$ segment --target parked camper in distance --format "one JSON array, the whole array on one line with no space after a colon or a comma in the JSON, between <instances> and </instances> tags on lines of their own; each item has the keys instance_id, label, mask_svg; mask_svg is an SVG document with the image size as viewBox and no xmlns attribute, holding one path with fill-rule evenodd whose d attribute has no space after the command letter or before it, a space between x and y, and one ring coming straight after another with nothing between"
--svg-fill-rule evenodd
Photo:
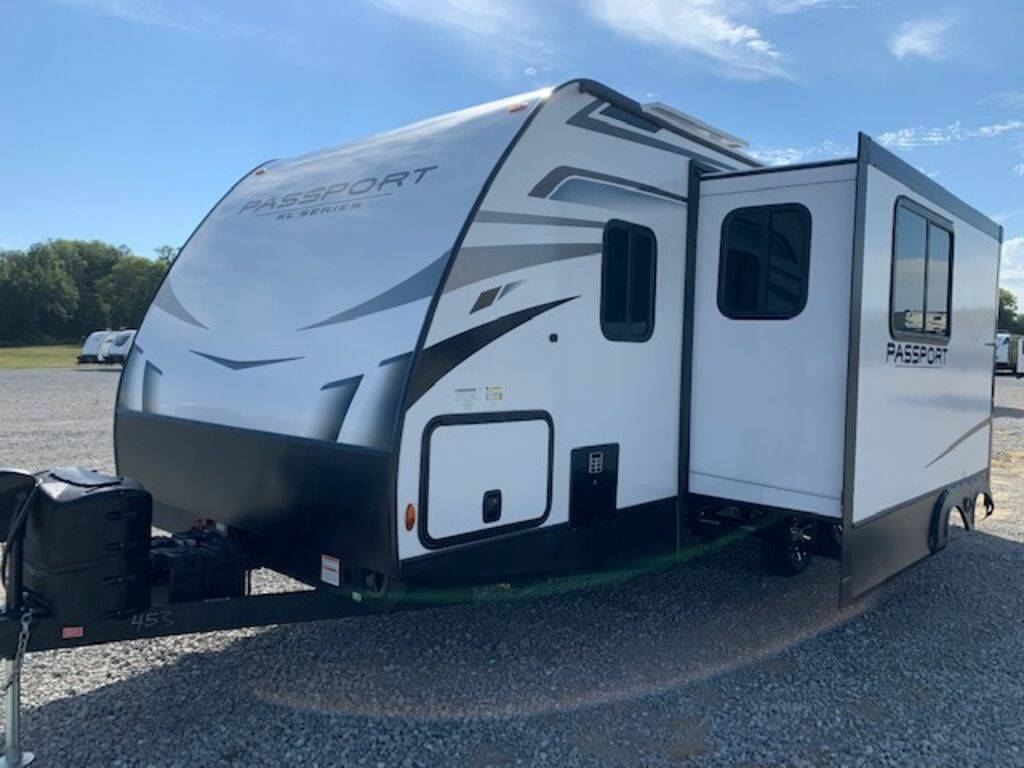
<instances>
[{"instance_id":1,"label":"parked camper in distance","mask_svg":"<svg viewBox=\"0 0 1024 768\"><path fill-rule=\"evenodd\" d=\"M1010 370L1010 348L1011 334L1006 331L1000 331L996 334L995 343L995 370Z\"/></svg>"},{"instance_id":2,"label":"parked camper in distance","mask_svg":"<svg viewBox=\"0 0 1024 768\"><path fill-rule=\"evenodd\" d=\"M106 364L123 364L127 358L136 334L136 330L125 330L109 334L111 341L109 345L104 351L98 362Z\"/></svg>"},{"instance_id":3,"label":"parked camper in distance","mask_svg":"<svg viewBox=\"0 0 1024 768\"><path fill-rule=\"evenodd\" d=\"M106 338L111 332L107 330L99 330L92 333L87 337L77 358L77 364L88 364L97 363L99 351L102 344Z\"/></svg>"}]
</instances>

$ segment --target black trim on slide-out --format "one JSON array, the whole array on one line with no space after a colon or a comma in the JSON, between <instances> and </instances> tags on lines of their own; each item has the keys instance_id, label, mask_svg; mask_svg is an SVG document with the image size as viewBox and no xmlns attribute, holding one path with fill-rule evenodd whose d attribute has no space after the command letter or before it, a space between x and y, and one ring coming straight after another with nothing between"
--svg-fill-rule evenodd
<instances>
[{"instance_id":1,"label":"black trim on slide-out","mask_svg":"<svg viewBox=\"0 0 1024 768\"><path fill-rule=\"evenodd\" d=\"M844 438L843 480L841 505L844 543L841 555L840 604L844 605L853 600L852 582L854 561L852 548L846 545L853 533L854 491L860 361L861 310L863 298L863 261L868 175L867 135L859 134L858 143L857 172L855 182L854 230L852 246L850 288L850 302Z\"/></svg>"},{"instance_id":2,"label":"black trim on slide-out","mask_svg":"<svg viewBox=\"0 0 1024 768\"><path fill-rule=\"evenodd\" d=\"M146 318L152 310L152 304L172 272L176 263L184 254L187 247L196 234L209 218L234 191L238 186L256 171L275 160L271 159L261 163L253 168L234 183L217 201L193 230L180 248L174 261L168 268L147 303L147 309L142 321L139 326L139 331L144 330ZM124 365L119 380L114 402L120 404L124 379L123 372L127 369L133 355L137 352L141 354L141 348L133 344ZM115 469L119 474L123 474L120 469L116 424L119 415L115 409L114 420L115 427L113 441L113 448L115 464Z\"/></svg>"},{"instance_id":3,"label":"black trim on slide-out","mask_svg":"<svg viewBox=\"0 0 1024 768\"><path fill-rule=\"evenodd\" d=\"M925 174L872 140L862 132L859 136L859 154L864 153L867 164L876 168L892 178L902 183L923 197L992 238L1001 239L1001 226L987 216L957 197Z\"/></svg>"},{"instance_id":4,"label":"black trim on slide-out","mask_svg":"<svg viewBox=\"0 0 1024 768\"><path fill-rule=\"evenodd\" d=\"M838 158L827 160L771 166L733 171L713 171L703 176L707 180L714 180L735 178L753 175L769 174L784 171L808 170L845 165L856 165L857 158Z\"/></svg>"},{"instance_id":5,"label":"black trim on slide-out","mask_svg":"<svg viewBox=\"0 0 1024 768\"><path fill-rule=\"evenodd\" d=\"M547 520L552 507L554 444L554 423L549 412L538 410L439 415L433 418L425 426L421 447L419 509L417 529L418 536L425 549L435 549L482 540L540 526ZM430 445L432 435L437 428L464 425L499 424L521 421L544 421L548 428L546 488L546 501L543 513L537 517L514 523L499 525L490 525L470 532L437 539L429 534L429 491Z\"/></svg>"},{"instance_id":6,"label":"black trim on slide-out","mask_svg":"<svg viewBox=\"0 0 1024 768\"><path fill-rule=\"evenodd\" d=\"M688 529L683 523L690 514L689 492L690 439L692 415L692 372L695 312L695 286L699 229L700 187L702 178L713 170L694 161L688 163L686 234L684 264L682 343L680 377L679 444L676 550L680 550L683 545L682 537Z\"/></svg>"},{"instance_id":7,"label":"black trim on slide-out","mask_svg":"<svg viewBox=\"0 0 1024 768\"><path fill-rule=\"evenodd\" d=\"M840 595L840 605L845 605L883 584L906 569L939 550L932 538L939 506L947 491L952 495L952 506L963 507L963 500L968 498L972 504L978 494L989 494L989 470L985 469L979 473L921 495L894 507L879 512L843 534L843 568ZM847 567L847 559L858 566L850 571ZM947 520L939 520L944 527Z\"/></svg>"}]
</instances>

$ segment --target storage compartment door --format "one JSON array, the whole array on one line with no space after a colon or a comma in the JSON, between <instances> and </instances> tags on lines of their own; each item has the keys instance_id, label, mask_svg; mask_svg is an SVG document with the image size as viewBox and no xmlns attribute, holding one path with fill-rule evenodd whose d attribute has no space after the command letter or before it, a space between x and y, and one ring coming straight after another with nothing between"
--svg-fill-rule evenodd
<instances>
[{"instance_id":1,"label":"storage compartment door","mask_svg":"<svg viewBox=\"0 0 1024 768\"><path fill-rule=\"evenodd\" d=\"M425 546L435 548L539 525L547 518L551 502L553 428L548 414L531 412L440 417L429 424L424 437L423 489L421 497L420 536Z\"/></svg>"}]
</instances>

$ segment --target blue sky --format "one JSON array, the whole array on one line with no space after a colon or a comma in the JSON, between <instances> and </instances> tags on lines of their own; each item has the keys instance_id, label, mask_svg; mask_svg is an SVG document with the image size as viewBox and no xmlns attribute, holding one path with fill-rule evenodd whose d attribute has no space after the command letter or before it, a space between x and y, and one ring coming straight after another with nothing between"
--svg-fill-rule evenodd
<instances>
[{"instance_id":1,"label":"blue sky","mask_svg":"<svg viewBox=\"0 0 1024 768\"><path fill-rule=\"evenodd\" d=\"M641 101L662 100L750 141L753 153L769 162L811 160L854 152L856 130L864 130L1005 226L1004 283L1024 295L1024 4L1019 0L980 2L829 0L308 0L302 2L159 0L1 0L0 5L0 170L0 248L21 247L51 237L101 238L149 255L158 244L179 245L216 200L238 177L265 159L294 155L467 106L581 76L599 79Z\"/></svg>"}]
</instances>

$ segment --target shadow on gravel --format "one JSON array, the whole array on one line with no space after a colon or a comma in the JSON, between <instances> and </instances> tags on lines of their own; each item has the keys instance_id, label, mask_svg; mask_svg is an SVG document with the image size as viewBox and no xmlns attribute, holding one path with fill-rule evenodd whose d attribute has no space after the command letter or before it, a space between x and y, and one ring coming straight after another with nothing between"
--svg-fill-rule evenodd
<instances>
[{"instance_id":1,"label":"shadow on gravel","mask_svg":"<svg viewBox=\"0 0 1024 768\"><path fill-rule=\"evenodd\" d=\"M1010 418L1017 419L1024 418L1024 409L1011 407L995 406L993 409L993 418Z\"/></svg>"},{"instance_id":2,"label":"shadow on gravel","mask_svg":"<svg viewBox=\"0 0 1024 768\"><path fill-rule=\"evenodd\" d=\"M865 649L884 663L911 668L917 689L903 692L909 697L928 696L928 674L938 666L960 663L960 693L988 685L986 664L975 667L976 680L966 679L957 649L984 645L995 629L1022 634L1018 613L1009 627L1002 589L1024 592L1024 545L990 535L955 530L951 547L844 613L837 609L838 564L818 558L802 577L768 577L759 570L756 542L748 540L685 564L615 584L522 601L512 600L255 631L229 641L222 651L181 656L160 667L87 693L41 705L27 713L25 743L42 753L77 755L79 764L107 763L113 755L143 764L187 743L201 764L261 762L256 746L297 738L322 756L362 740L379 747L377 732L400 733L448 720L450 727L431 731L438 740L468 724L542 715L578 723L595 711L641 704L656 695L682 695L691 682L704 689L718 685L711 677L743 668L783 680L797 670L813 682L796 699L815 698L812 709L837 712L851 702L829 697L834 677L867 675ZM842 649L821 666L761 661L771 656L810 653L821 644ZM78 652L61 652L67 675L72 676ZM103 662L116 668L119 646L102 650ZM96 739L97 728L117 743L114 753ZM997 582L1007 571L1015 576L1013 583ZM947 715L958 702L943 703Z\"/></svg>"}]
</instances>

